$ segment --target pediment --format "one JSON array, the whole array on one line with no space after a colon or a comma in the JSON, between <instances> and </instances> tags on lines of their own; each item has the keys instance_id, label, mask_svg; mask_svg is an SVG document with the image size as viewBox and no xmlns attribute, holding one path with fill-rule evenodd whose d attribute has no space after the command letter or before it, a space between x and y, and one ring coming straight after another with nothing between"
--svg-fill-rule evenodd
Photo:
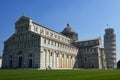
<instances>
[{"instance_id":1,"label":"pediment","mask_svg":"<svg viewBox=\"0 0 120 80\"><path fill-rule=\"evenodd\" d=\"M21 17L17 20L15 24L18 25L22 24L27 23L29 22L30 18L23 16Z\"/></svg>"},{"instance_id":2,"label":"pediment","mask_svg":"<svg viewBox=\"0 0 120 80\"><path fill-rule=\"evenodd\" d=\"M17 36L14 34L11 36L6 40L7 42L10 41L15 40L13 39Z\"/></svg>"}]
</instances>

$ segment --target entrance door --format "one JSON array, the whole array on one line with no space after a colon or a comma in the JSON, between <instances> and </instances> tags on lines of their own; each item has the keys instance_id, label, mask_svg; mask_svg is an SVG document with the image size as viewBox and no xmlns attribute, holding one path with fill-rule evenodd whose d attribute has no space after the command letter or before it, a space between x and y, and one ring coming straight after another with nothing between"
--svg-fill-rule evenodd
<instances>
[{"instance_id":1,"label":"entrance door","mask_svg":"<svg viewBox=\"0 0 120 80\"><path fill-rule=\"evenodd\" d=\"M21 68L22 66L22 57L19 57L18 67Z\"/></svg>"},{"instance_id":2,"label":"entrance door","mask_svg":"<svg viewBox=\"0 0 120 80\"><path fill-rule=\"evenodd\" d=\"M32 68L32 59L29 59L29 68Z\"/></svg>"},{"instance_id":3,"label":"entrance door","mask_svg":"<svg viewBox=\"0 0 120 80\"><path fill-rule=\"evenodd\" d=\"M95 65L93 64L90 66L93 68L95 68Z\"/></svg>"},{"instance_id":4,"label":"entrance door","mask_svg":"<svg viewBox=\"0 0 120 80\"><path fill-rule=\"evenodd\" d=\"M12 66L12 61L11 59L9 63L11 69Z\"/></svg>"}]
</instances>

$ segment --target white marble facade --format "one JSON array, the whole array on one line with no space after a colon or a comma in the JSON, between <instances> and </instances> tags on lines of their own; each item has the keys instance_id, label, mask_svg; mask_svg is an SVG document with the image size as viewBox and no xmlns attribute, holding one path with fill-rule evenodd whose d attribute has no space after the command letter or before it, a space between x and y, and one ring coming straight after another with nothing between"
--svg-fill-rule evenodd
<instances>
[{"instance_id":1,"label":"white marble facade","mask_svg":"<svg viewBox=\"0 0 120 80\"><path fill-rule=\"evenodd\" d=\"M2 68L32 68L47 69L47 68L52 69L69 68L73 68L74 66L75 60L76 54L77 56L78 48L76 47L71 45L70 43L70 39L64 36L59 33L45 27L37 24L38 23L32 22L31 18L30 18L23 16L15 23L15 28L16 32L7 40L5 42L3 54L3 61Z\"/></svg>"},{"instance_id":2,"label":"white marble facade","mask_svg":"<svg viewBox=\"0 0 120 80\"><path fill-rule=\"evenodd\" d=\"M64 32L64 33L68 35L68 37L62 34L43 26L33 22L31 18L23 16L22 16L16 21L15 26L15 31L16 31L9 39L4 42L3 59L2 68L28 68L47 69L63 69L82 68L100 68L98 69L106 68L106 58L104 52L104 48L102 48L102 46L101 39L99 38L91 40L83 41L78 41L77 38L77 33L74 33L73 31L69 25L64 29ZM73 39L73 37L75 38L77 39ZM69 31L67 32L65 32L65 31ZM70 32L70 36L69 34Z\"/></svg>"}]
</instances>

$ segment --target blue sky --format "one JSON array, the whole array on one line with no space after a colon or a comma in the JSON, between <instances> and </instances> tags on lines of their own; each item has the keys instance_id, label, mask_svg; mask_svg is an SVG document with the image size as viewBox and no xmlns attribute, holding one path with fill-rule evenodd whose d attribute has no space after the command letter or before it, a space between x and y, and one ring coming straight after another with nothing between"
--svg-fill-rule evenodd
<instances>
[{"instance_id":1,"label":"blue sky","mask_svg":"<svg viewBox=\"0 0 120 80\"><path fill-rule=\"evenodd\" d=\"M38 23L56 31L61 32L65 27L68 22L75 32L76 31L79 35L79 40L90 39L94 38L99 37L101 36L103 39L104 31L107 27L106 24L110 24L109 25L108 27L116 29L115 30L115 31L117 38L117 58L120 59L120 36L120 0L0 0L0 54L2 54L3 46L3 42L11 36L15 31L14 24L17 19L24 13L24 15L32 18L33 20L34 21Z\"/></svg>"}]
</instances>

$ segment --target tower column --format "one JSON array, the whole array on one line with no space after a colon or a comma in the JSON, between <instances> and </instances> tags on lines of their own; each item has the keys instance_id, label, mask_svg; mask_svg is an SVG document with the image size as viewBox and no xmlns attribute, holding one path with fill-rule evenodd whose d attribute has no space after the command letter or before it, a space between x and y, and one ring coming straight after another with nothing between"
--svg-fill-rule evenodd
<instances>
[{"instance_id":1,"label":"tower column","mask_svg":"<svg viewBox=\"0 0 120 80\"><path fill-rule=\"evenodd\" d=\"M116 68L116 34L114 33L114 29L110 28L109 28L105 30L104 41L104 46L106 58L106 64L107 68L113 68L111 69Z\"/></svg>"}]
</instances>

